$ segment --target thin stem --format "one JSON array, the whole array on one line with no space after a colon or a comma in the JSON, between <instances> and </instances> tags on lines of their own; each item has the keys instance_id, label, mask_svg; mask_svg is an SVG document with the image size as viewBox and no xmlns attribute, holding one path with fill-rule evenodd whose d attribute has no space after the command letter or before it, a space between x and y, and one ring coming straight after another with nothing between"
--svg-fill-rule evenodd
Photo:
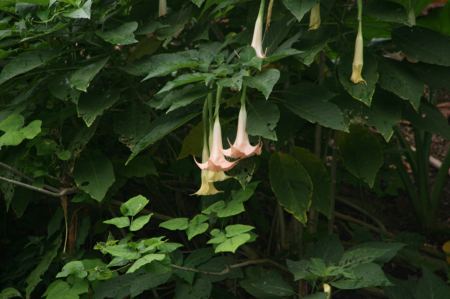
<instances>
[{"instance_id":1,"label":"thin stem","mask_svg":"<svg viewBox=\"0 0 450 299\"><path fill-rule=\"evenodd\" d=\"M221 94L222 96L222 91L223 87L220 85L218 85L217 88L216 97L215 110L214 117L215 119L219 117L220 104Z\"/></svg>"},{"instance_id":2,"label":"thin stem","mask_svg":"<svg viewBox=\"0 0 450 299\"><path fill-rule=\"evenodd\" d=\"M1 176L0 175L0 180L6 181L6 182L35 191L54 197L62 197L60 196L76 193L77 189L75 188L67 188L59 190L59 192L54 192L41 188L24 183L19 181Z\"/></svg>"},{"instance_id":3,"label":"thin stem","mask_svg":"<svg viewBox=\"0 0 450 299\"><path fill-rule=\"evenodd\" d=\"M335 214L336 191L337 177L336 179L337 173L337 151L334 143L334 139L333 137L331 146L332 148L332 157L330 171L331 176L330 195L330 212L328 226L328 233L331 234L333 233Z\"/></svg>"}]
</instances>

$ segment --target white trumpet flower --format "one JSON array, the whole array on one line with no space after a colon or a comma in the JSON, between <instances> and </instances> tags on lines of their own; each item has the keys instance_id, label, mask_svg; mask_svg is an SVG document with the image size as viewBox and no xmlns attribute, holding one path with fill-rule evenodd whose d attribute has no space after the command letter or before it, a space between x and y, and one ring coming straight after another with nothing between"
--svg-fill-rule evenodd
<instances>
[{"instance_id":1,"label":"white trumpet flower","mask_svg":"<svg viewBox=\"0 0 450 299\"><path fill-rule=\"evenodd\" d=\"M159 17L165 16L167 13L167 0L159 0Z\"/></svg>"},{"instance_id":2,"label":"white trumpet flower","mask_svg":"<svg viewBox=\"0 0 450 299\"><path fill-rule=\"evenodd\" d=\"M320 3L317 3L311 10L309 24L309 30L316 30L320 27L321 23L320 7Z\"/></svg>"},{"instance_id":3,"label":"white trumpet flower","mask_svg":"<svg viewBox=\"0 0 450 299\"><path fill-rule=\"evenodd\" d=\"M266 57L262 47L263 33L263 18L265 7L265 0L261 0L259 11L255 24L251 46L255 49L257 57L262 58Z\"/></svg>"}]
</instances>

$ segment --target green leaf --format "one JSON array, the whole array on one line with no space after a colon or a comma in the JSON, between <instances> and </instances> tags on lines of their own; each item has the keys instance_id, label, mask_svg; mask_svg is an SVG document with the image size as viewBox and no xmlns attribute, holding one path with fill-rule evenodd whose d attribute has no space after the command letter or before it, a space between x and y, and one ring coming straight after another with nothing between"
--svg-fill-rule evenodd
<instances>
[{"instance_id":1,"label":"green leaf","mask_svg":"<svg viewBox=\"0 0 450 299\"><path fill-rule=\"evenodd\" d=\"M2 70L0 74L0 84L2 84L8 80L19 75L23 74L27 72L43 65L55 57L55 53L50 51L39 51L31 51L22 53L17 56L12 60L5 65Z\"/></svg>"},{"instance_id":2,"label":"green leaf","mask_svg":"<svg viewBox=\"0 0 450 299\"><path fill-rule=\"evenodd\" d=\"M206 0L191 0L192 2L193 3L198 7L200 8L204 2Z\"/></svg>"},{"instance_id":3,"label":"green leaf","mask_svg":"<svg viewBox=\"0 0 450 299\"><path fill-rule=\"evenodd\" d=\"M82 91L86 92L91 82L94 78L104 67L108 61L109 57L103 59L96 62L90 64L79 69L72 73L69 79L71 86L76 89Z\"/></svg>"},{"instance_id":4,"label":"green leaf","mask_svg":"<svg viewBox=\"0 0 450 299\"><path fill-rule=\"evenodd\" d=\"M252 238L250 234L244 233L226 239L225 241L217 245L215 249L215 253L226 252L230 252L235 253L235 252L239 247L248 242Z\"/></svg>"},{"instance_id":5,"label":"green leaf","mask_svg":"<svg viewBox=\"0 0 450 299\"><path fill-rule=\"evenodd\" d=\"M253 77L245 77L245 84L250 87L258 90L264 95L266 99L268 99L275 85L278 81L280 77L280 72L276 69L267 69Z\"/></svg>"},{"instance_id":6,"label":"green leaf","mask_svg":"<svg viewBox=\"0 0 450 299\"><path fill-rule=\"evenodd\" d=\"M401 101L391 93L383 92L380 90L376 94L367 116L369 125L374 126L388 143L393 135L394 129L393 131L394 126L398 124L402 117L402 110L403 106Z\"/></svg>"},{"instance_id":7,"label":"green leaf","mask_svg":"<svg viewBox=\"0 0 450 299\"><path fill-rule=\"evenodd\" d=\"M174 299L207 299L211 298L212 283L211 283L210 279L206 278L198 278L194 284L178 283L176 287Z\"/></svg>"},{"instance_id":8,"label":"green leaf","mask_svg":"<svg viewBox=\"0 0 450 299\"><path fill-rule=\"evenodd\" d=\"M69 18L80 19L90 19L91 15L91 10L92 0L86 0L86 2L80 7L72 10L63 14L65 16Z\"/></svg>"},{"instance_id":9,"label":"green leaf","mask_svg":"<svg viewBox=\"0 0 450 299\"><path fill-rule=\"evenodd\" d=\"M158 98L152 99L149 103L150 106L157 109L167 109L167 113L175 110L179 108L187 106L196 101L200 99L205 99L207 93L205 88L201 85L197 84L198 85L188 85L182 88L172 91L168 93L163 96L162 95Z\"/></svg>"},{"instance_id":10,"label":"green leaf","mask_svg":"<svg viewBox=\"0 0 450 299\"><path fill-rule=\"evenodd\" d=\"M141 257L141 255L137 250L137 249L129 247L129 245L127 244L119 244L117 245L113 245L102 247L101 250L106 252L113 256L114 257L118 257L127 260L136 260Z\"/></svg>"},{"instance_id":11,"label":"green leaf","mask_svg":"<svg viewBox=\"0 0 450 299\"><path fill-rule=\"evenodd\" d=\"M141 194L130 199L121 205L120 208L121 213L125 216L129 216L133 217L137 215L140 211L142 211L149 202L149 200L143 196Z\"/></svg>"},{"instance_id":12,"label":"green leaf","mask_svg":"<svg viewBox=\"0 0 450 299\"><path fill-rule=\"evenodd\" d=\"M48 287L45 293L44 294L45 298L50 299L79 299L79 297L76 291L72 290L70 285L66 282L61 280L54 280Z\"/></svg>"},{"instance_id":13,"label":"green leaf","mask_svg":"<svg viewBox=\"0 0 450 299\"><path fill-rule=\"evenodd\" d=\"M450 37L444 35L429 29L415 26L413 27L404 26L393 30L392 35L393 42L397 45L399 49L407 55L410 59L417 60L422 62L444 66L450 66L450 57L448 54L450 51Z\"/></svg>"},{"instance_id":14,"label":"green leaf","mask_svg":"<svg viewBox=\"0 0 450 299\"><path fill-rule=\"evenodd\" d=\"M199 123L193 127L191 129L184 139L182 145L178 159L182 159L189 156L196 156L200 157L201 156L203 140L203 122Z\"/></svg>"},{"instance_id":15,"label":"green leaf","mask_svg":"<svg viewBox=\"0 0 450 299\"><path fill-rule=\"evenodd\" d=\"M424 267L423 271L423 276L418 282L415 289L414 296L415 299L433 299L450 298L450 287L443 281L429 270Z\"/></svg>"},{"instance_id":16,"label":"green leaf","mask_svg":"<svg viewBox=\"0 0 450 299\"><path fill-rule=\"evenodd\" d=\"M64 265L63 269L56 275L56 278L60 278L67 277L70 275L74 275L74 276L79 278L83 278L87 277L87 272L82 262L80 261L72 261Z\"/></svg>"},{"instance_id":17,"label":"green leaf","mask_svg":"<svg viewBox=\"0 0 450 299\"><path fill-rule=\"evenodd\" d=\"M288 89L287 93L281 100L284 106L300 117L312 123L316 123L329 128L342 131L349 131L345 121L343 113L337 105L329 101L336 95L329 91L324 87L304 82Z\"/></svg>"},{"instance_id":18,"label":"green leaf","mask_svg":"<svg viewBox=\"0 0 450 299\"><path fill-rule=\"evenodd\" d=\"M173 230L185 230L188 228L189 220L188 218L175 218L163 222L158 226L169 230L175 231Z\"/></svg>"},{"instance_id":19,"label":"green leaf","mask_svg":"<svg viewBox=\"0 0 450 299\"><path fill-rule=\"evenodd\" d=\"M143 228L149 221L152 215L153 214L149 214L149 215L140 216L132 221L130 227L130 231L137 231Z\"/></svg>"},{"instance_id":20,"label":"green leaf","mask_svg":"<svg viewBox=\"0 0 450 299\"><path fill-rule=\"evenodd\" d=\"M360 83L356 84L350 81L352 70L352 56L348 55L344 56L339 64L338 68L339 80L344 88L353 98L362 102L366 105L370 107L372 100L374 94L377 81L379 76L377 68L377 61L374 56L369 53L364 55L364 64L362 73L362 77L366 80L366 83Z\"/></svg>"},{"instance_id":21,"label":"green leaf","mask_svg":"<svg viewBox=\"0 0 450 299\"><path fill-rule=\"evenodd\" d=\"M166 255L164 254L158 254L152 253L147 255L146 255L141 258L140 258L134 262L132 266L127 270L127 273L132 273L144 266L151 263L155 261L161 261L165 259Z\"/></svg>"},{"instance_id":22,"label":"green leaf","mask_svg":"<svg viewBox=\"0 0 450 299\"><path fill-rule=\"evenodd\" d=\"M115 181L114 170L111 162L105 155L98 151L88 152L85 151L75 165L74 172L74 177L77 187L89 194L94 199L101 202L105 196L108 190Z\"/></svg>"},{"instance_id":23,"label":"green leaf","mask_svg":"<svg viewBox=\"0 0 450 299\"><path fill-rule=\"evenodd\" d=\"M207 228L208 230L209 224L204 222L208 221L208 217L200 214L201 215L196 215L191 221L190 219L186 232L188 239L189 240L190 240L196 236L206 232Z\"/></svg>"},{"instance_id":24,"label":"green leaf","mask_svg":"<svg viewBox=\"0 0 450 299\"><path fill-rule=\"evenodd\" d=\"M284 297L293 296L295 293L290 284L285 281L280 273L276 271L272 270L268 270L264 268L260 267L248 267L245 272L245 278L240 281L240 285L247 292L256 298L263 298Z\"/></svg>"},{"instance_id":25,"label":"green leaf","mask_svg":"<svg viewBox=\"0 0 450 299\"><path fill-rule=\"evenodd\" d=\"M302 223L306 223L307 219L307 212L311 204L313 189L313 185L310 176L298 160L289 155L280 153L273 153L269 162L269 178L272 189L278 201L284 208L288 212L292 214L296 219Z\"/></svg>"},{"instance_id":26,"label":"green leaf","mask_svg":"<svg viewBox=\"0 0 450 299\"><path fill-rule=\"evenodd\" d=\"M296 18L299 23L303 18L306 13L311 10L312 7L317 3L318 3L318 0L284 0L282 1L285 6Z\"/></svg>"},{"instance_id":27,"label":"green leaf","mask_svg":"<svg viewBox=\"0 0 450 299\"><path fill-rule=\"evenodd\" d=\"M109 91L89 93L82 95L78 101L77 108L79 117L82 117L88 127L89 127L93 124L97 117L102 115L104 111L110 108L119 100L120 96L119 92L116 90L107 90Z\"/></svg>"},{"instance_id":28,"label":"green leaf","mask_svg":"<svg viewBox=\"0 0 450 299\"><path fill-rule=\"evenodd\" d=\"M339 137L337 141L340 152L345 166L350 173L366 182L372 188L379 169L380 169L384 162L382 147L376 136L367 129L361 126L355 125L351 127L350 134L342 133Z\"/></svg>"},{"instance_id":29,"label":"green leaf","mask_svg":"<svg viewBox=\"0 0 450 299\"><path fill-rule=\"evenodd\" d=\"M94 299L115 298L120 298L131 297L135 298L143 292L147 290L152 289L167 282L170 278L172 274L171 268L163 265L160 263L154 262L145 266L145 272L143 268L133 273L117 276L104 282L100 282L94 285L93 297Z\"/></svg>"},{"instance_id":30,"label":"green leaf","mask_svg":"<svg viewBox=\"0 0 450 299\"><path fill-rule=\"evenodd\" d=\"M139 42L135 38L134 33L138 27L138 22L127 22L114 29L103 32L99 31L95 33L105 41L110 43L114 45L127 45Z\"/></svg>"},{"instance_id":31,"label":"green leaf","mask_svg":"<svg viewBox=\"0 0 450 299\"><path fill-rule=\"evenodd\" d=\"M280 113L277 105L268 101L265 101L261 99L255 99L248 103L247 133L253 136L260 136L267 139L276 141L277 139L276 133L275 129L280 117Z\"/></svg>"},{"instance_id":32,"label":"green leaf","mask_svg":"<svg viewBox=\"0 0 450 299\"><path fill-rule=\"evenodd\" d=\"M130 219L127 217L117 217L104 221L102 223L109 224L113 225L119 228L124 228L129 226L130 224Z\"/></svg>"},{"instance_id":33,"label":"green leaf","mask_svg":"<svg viewBox=\"0 0 450 299\"><path fill-rule=\"evenodd\" d=\"M327 169L319 157L310 152L306 149L298 147L295 147L292 153L293 157L299 161L304 167L310 176L313 186L312 207L316 209L330 219L331 215L331 179Z\"/></svg>"},{"instance_id":34,"label":"green leaf","mask_svg":"<svg viewBox=\"0 0 450 299\"><path fill-rule=\"evenodd\" d=\"M331 285L339 289L357 289L373 287L389 286L393 284L388 280L380 266L374 263L359 264L350 271L349 276L353 276L350 278L345 278L332 282L331 281Z\"/></svg>"},{"instance_id":35,"label":"green leaf","mask_svg":"<svg viewBox=\"0 0 450 299\"><path fill-rule=\"evenodd\" d=\"M20 292L17 289L9 287L9 288L4 288L0 294L0 298L5 299L15 298L19 297L22 298L22 296Z\"/></svg>"},{"instance_id":36,"label":"green leaf","mask_svg":"<svg viewBox=\"0 0 450 299\"><path fill-rule=\"evenodd\" d=\"M41 132L41 128L42 120L35 120L29 123L27 126L23 127L24 123L24 119L22 115L18 114L11 114L0 122L0 131L4 131L4 134L0 138L0 148L3 146L16 146L22 143L26 139L32 139L36 137Z\"/></svg>"},{"instance_id":37,"label":"green leaf","mask_svg":"<svg viewBox=\"0 0 450 299\"><path fill-rule=\"evenodd\" d=\"M142 137L132 149L132 153L126 162L128 163L142 151L154 143L192 119L197 116L200 112L189 112L183 109L178 109L178 110L162 116L153 122L150 127L149 131L146 135Z\"/></svg>"},{"instance_id":38,"label":"green leaf","mask_svg":"<svg viewBox=\"0 0 450 299\"><path fill-rule=\"evenodd\" d=\"M143 80L147 80L151 78L165 76L173 72L181 69L188 68L193 69L199 66L200 62L197 56L197 52L192 50L190 51L181 52L173 53L167 53L155 55L143 60L137 62L125 68L125 71L136 76L140 76L147 75Z\"/></svg>"},{"instance_id":39,"label":"green leaf","mask_svg":"<svg viewBox=\"0 0 450 299\"><path fill-rule=\"evenodd\" d=\"M399 243L368 242L354 247L346 251L343 255L339 263L339 266L349 269L361 264L365 264L375 262L386 262L393 258L397 253L401 249L405 246L401 243Z\"/></svg>"},{"instance_id":40,"label":"green leaf","mask_svg":"<svg viewBox=\"0 0 450 299\"><path fill-rule=\"evenodd\" d=\"M226 237L228 238L245 233L246 233L254 229L254 227L253 226L238 224L234 224L236 225L229 225L225 227Z\"/></svg>"},{"instance_id":41,"label":"green leaf","mask_svg":"<svg viewBox=\"0 0 450 299\"><path fill-rule=\"evenodd\" d=\"M160 90L159 90L157 94L159 94L170 91L175 88L181 86L193 83L200 82L204 81L205 85L209 82L214 78L214 74L204 73L187 73L189 74L184 74L179 76L175 79L166 83L164 87Z\"/></svg>"},{"instance_id":42,"label":"green leaf","mask_svg":"<svg viewBox=\"0 0 450 299\"><path fill-rule=\"evenodd\" d=\"M407 69L403 63L397 62L390 60L384 59L379 62L379 74L380 72L379 84L382 88L395 94L404 100L409 101L416 110L418 110L422 96L424 92L424 83L418 79L416 75L411 70Z\"/></svg>"},{"instance_id":43,"label":"green leaf","mask_svg":"<svg viewBox=\"0 0 450 299\"><path fill-rule=\"evenodd\" d=\"M33 270L27 277L25 281L26 282L25 295L27 299L31 297L32 292L41 281L43 279L40 277L46 273L50 265L54 259L57 255L61 244L61 239L57 237L51 247L47 250L44 256L42 256L37 265Z\"/></svg>"}]
</instances>

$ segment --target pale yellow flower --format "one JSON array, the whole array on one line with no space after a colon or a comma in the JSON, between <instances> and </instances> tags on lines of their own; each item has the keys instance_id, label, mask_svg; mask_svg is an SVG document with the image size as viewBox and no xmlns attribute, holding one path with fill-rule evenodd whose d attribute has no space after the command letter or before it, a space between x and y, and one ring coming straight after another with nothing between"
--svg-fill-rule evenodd
<instances>
[{"instance_id":1,"label":"pale yellow flower","mask_svg":"<svg viewBox=\"0 0 450 299\"><path fill-rule=\"evenodd\" d=\"M159 0L159 17L165 16L167 13L167 4L166 0Z\"/></svg>"},{"instance_id":2,"label":"pale yellow flower","mask_svg":"<svg viewBox=\"0 0 450 299\"><path fill-rule=\"evenodd\" d=\"M320 7L320 3L317 3L311 10L309 24L309 30L316 30L320 27L321 23Z\"/></svg>"},{"instance_id":3,"label":"pale yellow flower","mask_svg":"<svg viewBox=\"0 0 450 299\"><path fill-rule=\"evenodd\" d=\"M259 12L255 23L252 41L251 46L255 49L256 55L260 58L264 58L265 54L262 47L263 33L263 18L264 12L265 0L261 0L261 2Z\"/></svg>"}]
</instances>

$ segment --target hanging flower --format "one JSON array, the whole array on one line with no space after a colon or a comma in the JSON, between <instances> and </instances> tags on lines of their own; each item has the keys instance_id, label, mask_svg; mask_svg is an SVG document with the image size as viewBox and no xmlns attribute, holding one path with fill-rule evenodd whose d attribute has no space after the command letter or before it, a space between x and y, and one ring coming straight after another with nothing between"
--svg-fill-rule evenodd
<instances>
[{"instance_id":1,"label":"hanging flower","mask_svg":"<svg viewBox=\"0 0 450 299\"><path fill-rule=\"evenodd\" d=\"M320 27L321 23L320 7L320 3L317 3L311 10L309 24L309 30L316 30Z\"/></svg>"},{"instance_id":2,"label":"hanging flower","mask_svg":"<svg viewBox=\"0 0 450 299\"><path fill-rule=\"evenodd\" d=\"M248 134L246 130L247 116L246 108L245 103L241 105L238 120L238 124L236 138L234 142L230 147L230 148L223 151L225 155L234 158L244 158L249 157L255 155L260 155L262 146L261 142L254 146L251 145L249 139Z\"/></svg>"},{"instance_id":3,"label":"hanging flower","mask_svg":"<svg viewBox=\"0 0 450 299\"><path fill-rule=\"evenodd\" d=\"M199 168L203 170L208 170L216 172L227 171L231 169L236 165L237 161L230 162L224 157L223 149L221 127L218 115L214 121L211 150L210 154L209 159L200 163L196 162Z\"/></svg>"},{"instance_id":4,"label":"hanging flower","mask_svg":"<svg viewBox=\"0 0 450 299\"><path fill-rule=\"evenodd\" d=\"M255 24L251 46L255 49L257 57L261 58L265 58L265 54L262 47L263 25L263 19L265 3L265 0L261 0L259 11Z\"/></svg>"},{"instance_id":5,"label":"hanging flower","mask_svg":"<svg viewBox=\"0 0 450 299\"><path fill-rule=\"evenodd\" d=\"M207 170L201 170L201 185L198 191L193 194L196 195L201 196L214 195L218 193L222 191L217 190L213 182L213 181L210 180L210 176L212 172ZM208 152L208 148L206 143L204 143L202 154L202 162L204 162L208 161L209 157Z\"/></svg>"},{"instance_id":6,"label":"hanging flower","mask_svg":"<svg viewBox=\"0 0 450 299\"><path fill-rule=\"evenodd\" d=\"M159 0L159 17L165 16L167 13L167 4L166 0Z\"/></svg>"},{"instance_id":7,"label":"hanging flower","mask_svg":"<svg viewBox=\"0 0 450 299\"><path fill-rule=\"evenodd\" d=\"M366 83L362 76L363 64L363 45L362 22L362 1L358 0L358 32L356 37L354 53L354 57L352 67L352 72L350 80L356 84L361 83Z\"/></svg>"}]
</instances>

